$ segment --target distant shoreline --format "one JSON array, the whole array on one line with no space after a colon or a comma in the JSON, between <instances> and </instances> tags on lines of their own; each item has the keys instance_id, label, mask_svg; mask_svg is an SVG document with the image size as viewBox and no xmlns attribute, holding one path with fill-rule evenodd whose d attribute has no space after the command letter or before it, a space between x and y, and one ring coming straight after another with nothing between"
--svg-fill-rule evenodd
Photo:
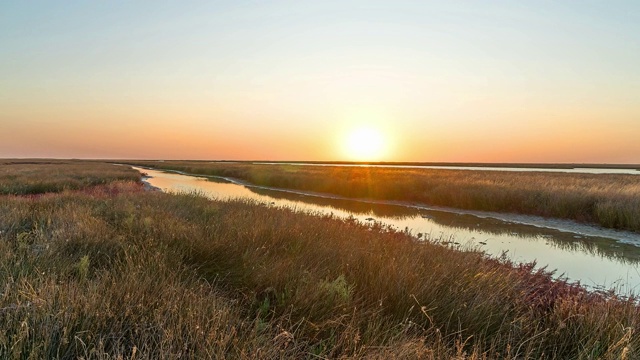
<instances>
[{"instance_id":1,"label":"distant shoreline","mask_svg":"<svg viewBox=\"0 0 640 360\"><path fill-rule=\"evenodd\" d=\"M463 162L411 162L375 161L365 161L361 162L355 161L305 161L299 160L295 161L277 160L211 160L165 159L167 160L155 159L131 159L130 161L156 161L160 162L167 161L184 161L203 162L256 164L298 164L302 165L306 164L321 165L364 165L387 166L432 166L455 167L473 167L536 168L564 169L581 168L594 169L592 168L613 169L631 169L640 170L640 163L636 164L580 163L485 163Z\"/></svg>"},{"instance_id":2,"label":"distant shoreline","mask_svg":"<svg viewBox=\"0 0 640 360\"><path fill-rule=\"evenodd\" d=\"M0 165L8 162L13 163L35 163L69 161L76 161L80 160L89 161L123 162L132 161L155 161L159 162L168 161L186 161L207 163L210 162L223 163L266 164L282 164L345 165L364 165L387 166L432 166L455 167L467 167L530 168L568 169L579 168L592 169L596 168L607 169L634 169L640 171L640 163L630 164L590 163L511 163L489 162L413 162L391 161L339 161L335 160L327 161L280 160L267 160L263 159L257 160L203 159L194 160L190 159L117 159L95 158L0 158Z\"/></svg>"}]
</instances>

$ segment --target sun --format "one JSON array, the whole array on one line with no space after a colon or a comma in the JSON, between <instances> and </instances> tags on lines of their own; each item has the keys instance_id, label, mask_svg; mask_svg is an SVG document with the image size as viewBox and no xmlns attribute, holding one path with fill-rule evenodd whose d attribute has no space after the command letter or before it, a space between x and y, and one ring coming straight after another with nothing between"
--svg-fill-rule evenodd
<instances>
[{"instance_id":1,"label":"sun","mask_svg":"<svg viewBox=\"0 0 640 360\"><path fill-rule=\"evenodd\" d=\"M357 161L374 161L379 160L385 155L386 149L386 143L384 134L379 130L375 128L366 126L352 129L345 138L344 143L344 148L345 154L349 159Z\"/></svg>"}]
</instances>

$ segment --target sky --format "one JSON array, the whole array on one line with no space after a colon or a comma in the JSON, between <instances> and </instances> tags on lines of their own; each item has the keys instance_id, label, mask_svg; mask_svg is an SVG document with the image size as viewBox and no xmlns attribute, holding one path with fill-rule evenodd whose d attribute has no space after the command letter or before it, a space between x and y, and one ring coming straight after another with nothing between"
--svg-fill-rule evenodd
<instances>
[{"instance_id":1,"label":"sky","mask_svg":"<svg viewBox=\"0 0 640 360\"><path fill-rule=\"evenodd\" d=\"M105 1L0 1L0 158L31 157L80 158L255 160L352 160L457 162L640 163L640 1L348 1Z\"/></svg>"}]
</instances>

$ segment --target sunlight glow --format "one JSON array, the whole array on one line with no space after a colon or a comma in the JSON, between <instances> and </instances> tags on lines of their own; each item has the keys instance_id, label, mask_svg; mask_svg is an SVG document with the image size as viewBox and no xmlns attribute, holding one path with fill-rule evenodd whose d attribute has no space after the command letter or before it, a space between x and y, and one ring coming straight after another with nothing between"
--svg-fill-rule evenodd
<instances>
[{"instance_id":1,"label":"sunlight glow","mask_svg":"<svg viewBox=\"0 0 640 360\"><path fill-rule=\"evenodd\" d=\"M357 161L369 161L380 160L385 155L386 149L386 143L384 135L377 129L370 127L359 127L352 130L347 134L344 144L345 155L350 159Z\"/></svg>"}]
</instances>

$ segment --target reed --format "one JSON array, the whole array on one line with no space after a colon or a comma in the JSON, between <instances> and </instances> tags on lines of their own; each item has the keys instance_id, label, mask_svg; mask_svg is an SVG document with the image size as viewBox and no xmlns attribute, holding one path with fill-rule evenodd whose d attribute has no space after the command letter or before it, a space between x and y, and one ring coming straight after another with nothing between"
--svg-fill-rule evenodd
<instances>
[{"instance_id":1,"label":"reed","mask_svg":"<svg viewBox=\"0 0 640 360\"><path fill-rule=\"evenodd\" d=\"M212 201L194 194L174 195L145 191L139 182L104 179L104 184L36 196L0 195L0 324L0 358L124 358L147 359L194 358L310 358L539 359L630 359L639 357L640 339L637 335L640 313L635 299L588 292L578 285L552 279L551 274L528 265L515 265L504 259L489 259L476 252L455 250L432 241L416 242L410 235L377 225L363 225L351 220L314 216L248 202L236 201Z\"/></svg>"},{"instance_id":2,"label":"reed","mask_svg":"<svg viewBox=\"0 0 640 360\"><path fill-rule=\"evenodd\" d=\"M354 198L365 198L414 202L435 206L453 207L462 209L516 213L575 220L581 222L596 224L610 228L640 231L640 182L636 175L558 173L544 172L512 172L358 167L274 165L242 163L215 163L190 161L167 161L163 162L133 162L138 165L162 169L177 170L195 174L232 177L260 185L327 193Z\"/></svg>"},{"instance_id":3,"label":"reed","mask_svg":"<svg viewBox=\"0 0 640 360\"><path fill-rule=\"evenodd\" d=\"M0 194L12 194L16 195L37 194L84 188L88 186L103 184L116 180L125 180L134 181L140 179L140 173L124 166L116 166L104 163L72 160L0 160Z\"/></svg>"}]
</instances>

